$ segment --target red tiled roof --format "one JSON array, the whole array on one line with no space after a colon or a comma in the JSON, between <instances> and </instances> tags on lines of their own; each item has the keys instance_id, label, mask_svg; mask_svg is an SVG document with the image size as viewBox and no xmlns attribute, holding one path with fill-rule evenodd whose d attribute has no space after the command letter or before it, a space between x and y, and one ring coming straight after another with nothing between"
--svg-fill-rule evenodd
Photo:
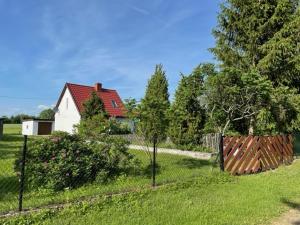
<instances>
[{"instance_id":1,"label":"red tiled roof","mask_svg":"<svg viewBox=\"0 0 300 225\"><path fill-rule=\"evenodd\" d=\"M106 89L102 88L100 91L96 91L97 95L100 97L104 104L105 111L107 112L110 117L125 117L124 112L125 107L124 107L123 103L116 90ZM75 84L67 83L63 92L64 92L66 88L68 88L74 100L78 110L81 113L83 110L83 103L90 98L93 91L95 91L94 87ZM114 101L118 104L116 108L113 107L112 101ZM59 100L58 105L60 101L61 100Z\"/></svg>"}]
</instances>

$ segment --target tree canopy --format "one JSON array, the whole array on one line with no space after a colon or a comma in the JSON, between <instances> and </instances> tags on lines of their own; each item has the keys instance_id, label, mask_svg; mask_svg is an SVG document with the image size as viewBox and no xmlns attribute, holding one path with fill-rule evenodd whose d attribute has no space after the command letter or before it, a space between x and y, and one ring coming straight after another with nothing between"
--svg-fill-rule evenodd
<instances>
[{"instance_id":1,"label":"tree canopy","mask_svg":"<svg viewBox=\"0 0 300 225\"><path fill-rule=\"evenodd\" d=\"M46 109L41 112L40 111L39 118L42 119L54 120L55 113L54 110L49 108L50 109Z\"/></svg>"}]
</instances>

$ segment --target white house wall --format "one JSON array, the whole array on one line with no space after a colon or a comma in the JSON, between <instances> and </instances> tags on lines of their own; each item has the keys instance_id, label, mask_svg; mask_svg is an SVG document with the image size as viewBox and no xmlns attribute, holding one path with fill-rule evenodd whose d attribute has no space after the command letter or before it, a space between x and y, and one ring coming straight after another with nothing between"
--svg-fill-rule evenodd
<instances>
[{"instance_id":1,"label":"white house wall","mask_svg":"<svg viewBox=\"0 0 300 225\"><path fill-rule=\"evenodd\" d=\"M75 125L79 124L81 117L78 111L74 101L72 97L68 88L67 88L62 98L55 115L55 123L54 127L55 127L54 131L64 131L70 133L74 133L74 125Z\"/></svg>"}]
</instances>

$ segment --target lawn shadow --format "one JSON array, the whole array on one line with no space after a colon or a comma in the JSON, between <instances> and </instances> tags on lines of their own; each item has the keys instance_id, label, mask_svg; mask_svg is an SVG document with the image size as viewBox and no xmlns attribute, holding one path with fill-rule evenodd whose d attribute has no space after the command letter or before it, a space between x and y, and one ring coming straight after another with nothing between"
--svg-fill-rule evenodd
<instances>
[{"instance_id":1,"label":"lawn shadow","mask_svg":"<svg viewBox=\"0 0 300 225\"><path fill-rule=\"evenodd\" d=\"M19 142L23 141L24 137L20 135L12 134L4 134L2 140L1 138L0 143L3 142Z\"/></svg>"},{"instance_id":2,"label":"lawn shadow","mask_svg":"<svg viewBox=\"0 0 300 225\"><path fill-rule=\"evenodd\" d=\"M19 184L18 177L16 176L10 176L4 177L6 176L0 176L0 200L1 200L7 195L12 194L16 194L16 196L17 196L19 188Z\"/></svg>"},{"instance_id":3,"label":"lawn shadow","mask_svg":"<svg viewBox=\"0 0 300 225\"><path fill-rule=\"evenodd\" d=\"M153 167L151 163L149 163L148 166L147 166L143 168L142 169L141 173L142 175L148 177L146 178L151 178L152 176L153 171ZM162 168L160 164L158 163L156 163L156 175L158 175L162 172Z\"/></svg>"},{"instance_id":4,"label":"lawn shadow","mask_svg":"<svg viewBox=\"0 0 300 225\"><path fill-rule=\"evenodd\" d=\"M184 158L182 159L177 161L176 164L180 166L185 167L189 169L193 169L200 168L206 166L210 166L213 164L210 161L206 160L190 158Z\"/></svg>"}]
</instances>

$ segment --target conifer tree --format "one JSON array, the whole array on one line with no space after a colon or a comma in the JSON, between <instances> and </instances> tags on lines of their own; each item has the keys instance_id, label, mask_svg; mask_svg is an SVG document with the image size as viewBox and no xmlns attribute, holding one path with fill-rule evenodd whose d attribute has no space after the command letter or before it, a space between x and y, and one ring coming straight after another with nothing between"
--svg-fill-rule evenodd
<instances>
[{"instance_id":1,"label":"conifer tree","mask_svg":"<svg viewBox=\"0 0 300 225\"><path fill-rule=\"evenodd\" d=\"M169 100L168 86L168 82L162 65L156 65L155 71L148 83L145 95L141 102L140 109L140 117L139 130L147 141L152 141L155 136L158 138L158 141L161 141L165 139L168 126L168 122L167 113L170 105Z\"/></svg>"},{"instance_id":2,"label":"conifer tree","mask_svg":"<svg viewBox=\"0 0 300 225\"><path fill-rule=\"evenodd\" d=\"M90 119L94 116L96 115L103 114L106 116L107 116L104 108L104 105L101 99L94 90L91 94L91 96L88 100L83 103L84 109L84 110L82 113L82 118L85 119Z\"/></svg>"},{"instance_id":3,"label":"conifer tree","mask_svg":"<svg viewBox=\"0 0 300 225\"><path fill-rule=\"evenodd\" d=\"M226 0L221 6L221 10L218 17L218 26L213 32L216 39L216 46L211 49L215 56L221 63L222 67L234 67L238 69L242 69L245 72L249 72L251 67L254 69L263 57L264 53L261 47L267 42L273 38L275 34L281 30L285 24L291 21L296 10L297 4L295 0L261 0L257 1L249 0Z\"/></svg>"},{"instance_id":4,"label":"conifer tree","mask_svg":"<svg viewBox=\"0 0 300 225\"><path fill-rule=\"evenodd\" d=\"M171 107L170 112L170 118L169 135L173 143L180 145L197 145L201 143L201 139L205 122L206 115L204 105L205 105L203 96L204 92L204 80L206 76L214 73L214 69L213 65L209 64L198 65L190 75L186 76L182 75L181 80L175 94L175 100Z\"/></svg>"},{"instance_id":5,"label":"conifer tree","mask_svg":"<svg viewBox=\"0 0 300 225\"><path fill-rule=\"evenodd\" d=\"M298 93L300 93L300 45L299 47L300 39L300 7L289 23L285 24L281 30L275 34L273 38L266 43L261 49L264 56L260 62L258 63L258 67L261 72L269 77L273 81L276 86L283 85L296 88L298 89Z\"/></svg>"}]
</instances>

